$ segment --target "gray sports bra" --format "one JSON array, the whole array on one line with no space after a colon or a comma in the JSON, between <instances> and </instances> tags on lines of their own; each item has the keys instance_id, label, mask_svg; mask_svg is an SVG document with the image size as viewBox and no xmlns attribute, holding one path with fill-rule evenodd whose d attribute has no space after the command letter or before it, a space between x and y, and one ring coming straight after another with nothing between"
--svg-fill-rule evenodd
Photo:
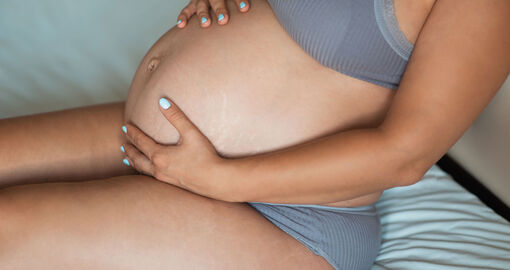
<instances>
[{"instance_id":1,"label":"gray sports bra","mask_svg":"<svg viewBox=\"0 0 510 270\"><path fill-rule=\"evenodd\" d=\"M350 76L392 89L397 89L414 46L409 42L399 28L394 12L393 0L268 0L280 23L295 41L308 53L323 65Z\"/></svg>"}]
</instances>

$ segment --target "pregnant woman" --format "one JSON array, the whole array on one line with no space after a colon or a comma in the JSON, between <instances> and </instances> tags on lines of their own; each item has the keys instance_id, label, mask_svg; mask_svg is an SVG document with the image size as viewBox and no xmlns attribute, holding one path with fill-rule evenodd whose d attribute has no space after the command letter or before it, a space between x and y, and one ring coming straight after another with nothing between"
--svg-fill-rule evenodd
<instances>
[{"instance_id":1,"label":"pregnant woman","mask_svg":"<svg viewBox=\"0 0 510 270\"><path fill-rule=\"evenodd\" d=\"M507 77L510 69L510 2L506 0L333 0L255 1L212 1L212 11L207 1L193 1L179 17L178 25L163 35L146 54L134 76L126 103L107 104L37 115L0 120L0 264L6 269L368 269L376 258L380 245L380 224L374 204L385 189L413 184L452 146L486 106Z\"/></svg>"}]
</instances>

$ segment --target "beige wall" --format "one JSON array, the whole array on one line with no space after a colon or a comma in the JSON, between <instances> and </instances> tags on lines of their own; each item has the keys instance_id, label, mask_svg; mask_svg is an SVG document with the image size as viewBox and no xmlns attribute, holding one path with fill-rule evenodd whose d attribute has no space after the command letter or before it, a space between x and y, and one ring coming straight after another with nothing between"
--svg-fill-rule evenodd
<instances>
[{"instance_id":1,"label":"beige wall","mask_svg":"<svg viewBox=\"0 0 510 270\"><path fill-rule=\"evenodd\" d=\"M483 183L489 189L508 205L510 205L510 75L502 87L489 105L458 142L450 149L449 154L465 168Z\"/></svg>"}]
</instances>

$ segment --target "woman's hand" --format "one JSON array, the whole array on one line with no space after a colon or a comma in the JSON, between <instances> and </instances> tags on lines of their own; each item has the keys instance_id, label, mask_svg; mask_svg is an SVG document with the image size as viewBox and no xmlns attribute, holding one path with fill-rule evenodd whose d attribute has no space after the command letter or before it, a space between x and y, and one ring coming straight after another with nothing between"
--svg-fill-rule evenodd
<instances>
[{"instance_id":1,"label":"woman's hand","mask_svg":"<svg viewBox=\"0 0 510 270\"><path fill-rule=\"evenodd\" d=\"M196 14L199 18L200 25L203 27L207 27L211 25L211 19L209 15L209 8L212 9L216 17L217 23L220 25L224 25L228 23L229 17L228 11L226 7L226 0L190 0L190 3L183 9L178 17L177 26L180 28L184 28L192 15ZM248 0L234 0L239 11L242 12L247 12L249 8L249 4Z\"/></svg>"},{"instance_id":2,"label":"woman's hand","mask_svg":"<svg viewBox=\"0 0 510 270\"><path fill-rule=\"evenodd\" d=\"M161 98L159 102L161 111L166 118L178 131L181 137L175 145L160 145L136 127L129 124L122 128L131 143L120 148L126 153L127 157L123 162L128 166L132 166L138 171L144 174L150 175L157 179L180 187L201 195L220 200L228 200L228 184L222 176L227 160L218 155L213 145L208 139L188 118L176 104L165 98Z\"/></svg>"}]
</instances>

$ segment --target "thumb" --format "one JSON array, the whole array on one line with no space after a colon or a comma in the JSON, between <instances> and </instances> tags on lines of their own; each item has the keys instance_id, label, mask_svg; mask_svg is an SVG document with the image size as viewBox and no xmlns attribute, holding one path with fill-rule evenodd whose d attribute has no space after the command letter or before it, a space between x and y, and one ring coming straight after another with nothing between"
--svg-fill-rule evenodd
<instances>
[{"instance_id":1,"label":"thumb","mask_svg":"<svg viewBox=\"0 0 510 270\"><path fill-rule=\"evenodd\" d=\"M179 107L168 98L163 97L159 99L160 110L168 121L177 129L180 135L181 139L188 136L193 135L194 132L197 135L203 135L199 130L189 119Z\"/></svg>"}]
</instances>

